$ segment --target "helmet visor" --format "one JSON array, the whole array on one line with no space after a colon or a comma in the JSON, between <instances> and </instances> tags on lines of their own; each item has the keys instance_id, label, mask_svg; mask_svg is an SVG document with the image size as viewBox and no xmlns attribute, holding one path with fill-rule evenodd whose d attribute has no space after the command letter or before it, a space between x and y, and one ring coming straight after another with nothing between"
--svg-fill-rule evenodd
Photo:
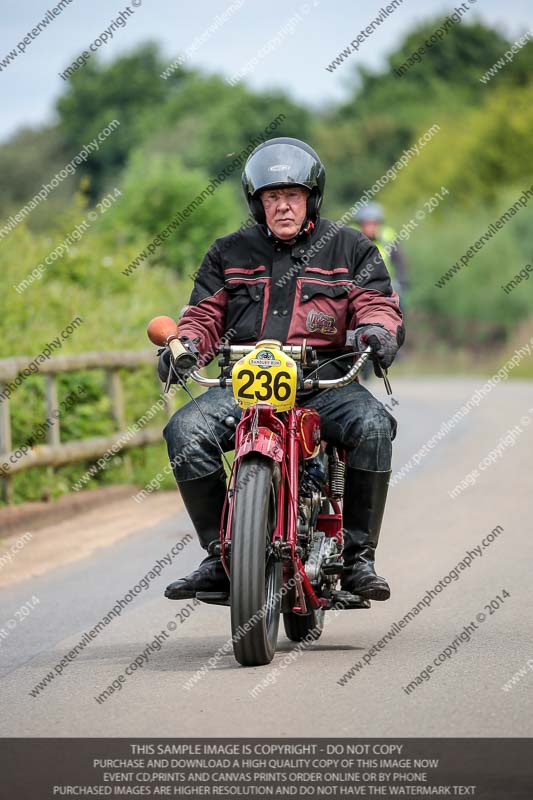
<instances>
[{"instance_id":1,"label":"helmet visor","mask_svg":"<svg viewBox=\"0 0 533 800\"><path fill-rule=\"evenodd\" d=\"M245 170L244 179L248 193L252 195L263 189L276 186L293 184L303 186L311 189L317 185L317 176L321 165L312 155L289 143L279 143L263 148L250 158Z\"/></svg>"}]
</instances>

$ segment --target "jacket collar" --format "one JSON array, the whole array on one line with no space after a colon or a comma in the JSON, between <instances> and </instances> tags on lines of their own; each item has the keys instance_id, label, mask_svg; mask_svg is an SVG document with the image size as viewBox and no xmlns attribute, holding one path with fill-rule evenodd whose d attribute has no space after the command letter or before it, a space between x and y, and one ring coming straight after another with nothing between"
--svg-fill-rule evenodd
<instances>
[{"instance_id":1,"label":"jacket collar","mask_svg":"<svg viewBox=\"0 0 533 800\"><path fill-rule=\"evenodd\" d=\"M262 232L274 246L279 246L292 249L295 248L300 251L302 247L309 246L313 231L319 226L319 217L314 222L306 217L298 234L291 240L285 240L277 238L266 224L262 224L259 226Z\"/></svg>"}]
</instances>

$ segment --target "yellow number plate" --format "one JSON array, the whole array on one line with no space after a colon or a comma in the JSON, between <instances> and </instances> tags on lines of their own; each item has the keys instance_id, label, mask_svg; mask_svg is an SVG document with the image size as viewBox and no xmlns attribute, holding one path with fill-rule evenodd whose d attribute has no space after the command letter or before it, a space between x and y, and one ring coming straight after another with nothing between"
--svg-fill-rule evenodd
<instances>
[{"instance_id":1,"label":"yellow number plate","mask_svg":"<svg viewBox=\"0 0 533 800\"><path fill-rule=\"evenodd\" d=\"M288 410L294 407L296 398L297 380L297 368L295 362L281 350L269 345L264 347L260 342L255 349L236 363L232 372L232 381L234 396L237 404L242 408L246 408L258 402L267 403L271 405L279 412Z\"/></svg>"}]
</instances>

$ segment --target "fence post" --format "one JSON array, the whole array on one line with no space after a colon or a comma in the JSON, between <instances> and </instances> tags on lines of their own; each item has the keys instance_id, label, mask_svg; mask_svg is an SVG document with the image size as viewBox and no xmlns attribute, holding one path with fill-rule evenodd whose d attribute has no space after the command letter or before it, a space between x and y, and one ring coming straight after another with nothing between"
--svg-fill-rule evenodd
<instances>
[{"instance_id":1,"label":"fence post","mask_svg":"<svg viewBox=\"0 0 533 800\"><path fill-rule=\"evenodd\" d=\"M60 429L59 408L57 386L56 374L52 373L45 373L45 380L46 421L47 426L46 435L47 444L57 447L60 443ZM52 465L46 468L47 480L52 487L55 481L55 469ZM50 488L47 488L47 500L51 493Z\"/></svg>"},{"instance_id":2,"label":"fence post","mask_svg":"<svg viewBox=\"0 0 533 800\"><path fill-rule=\"evenodd\" d=\"M9 398L5 397L0 400L0 453L9 453L12 449L11 426L10 421ZM2 500L8 504L12 503L13 499L13 491L12 480L9 476L2 479L1 495ZM4 383L0 382L0 394L2 394L6 387Z\"/></svg>"},{"instance_id":3,"label":"fence post","mask_svg":"<svg viewBox=\"0 0 533 800\"><path fill-rule=\"evenodd\" d=\"M60 444L60 429L59 408L56 377L55 373L45 373L45 380L46 416L47 427L46 438L48 444L55 446Z\"/></svg>"},{"instance_id":4,"label":"fence post","mask_svg":"<svg viewBox=\"0 0 533 800\"><path fill-rule=\"evenodd\" d=\"M118 430L123 430L125 426L124 400L120 376L117 370L111 369L106 369L106 376L107 390L110 397L112 414Z\"/></svg>"},{"instance_id":5,"label":"fence post","mask_svg":"<svg viewBox=\"0 0 533 800\"><path fill-rule=\"evenodd\" d=\"M126 429L126 425L124 407L124 398L121 380L117 369L110 368L105 370L107 390L110 397L112 415L117 426L117 430L121 431ZM126 452L122 456L127 477L130 482L133 478L133 469L130 455Z\"/></svg>"}]
</instances>

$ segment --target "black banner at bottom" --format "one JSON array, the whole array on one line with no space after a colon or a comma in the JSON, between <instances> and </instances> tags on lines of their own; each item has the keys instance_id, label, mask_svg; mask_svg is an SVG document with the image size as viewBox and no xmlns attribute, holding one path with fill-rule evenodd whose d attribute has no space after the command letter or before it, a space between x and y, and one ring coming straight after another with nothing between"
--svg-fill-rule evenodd
<instances>
[{"instance_id":1,"label":"black banner at bottom","mask_svg":"<svg viewBox=\"0 0 533 800\"><path fill-rule=\"evenodd\" d=\"M426 798L449 797L483 800L533 800L533 739L280 739L213 738L209 739L37 739L3 739L1 745L0 800L46 800L55 798L116 797L178 798L281 797L314 798Z\"/></svg>"}]
</instances>

